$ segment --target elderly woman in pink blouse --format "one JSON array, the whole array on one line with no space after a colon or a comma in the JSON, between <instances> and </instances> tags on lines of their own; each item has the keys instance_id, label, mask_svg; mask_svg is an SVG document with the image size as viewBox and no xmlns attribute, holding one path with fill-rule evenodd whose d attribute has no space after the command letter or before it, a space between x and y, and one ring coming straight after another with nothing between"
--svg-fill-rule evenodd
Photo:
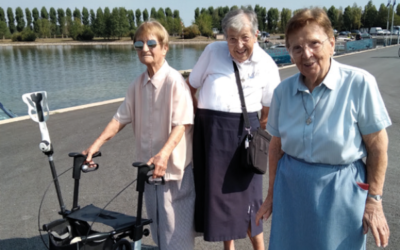
<instances>
[{"instance_id":1,"label":"elderly woman in pink blouse","mask_svg":"<svg viewBox=\"0 0 400 250\"><path fill-rule=\"evenodd\" d=\"M168 48L168 33L162 25L155 21L141 23L134 37L134 45L141 63L147 66L147 70L135 79L128 89L125 99L110 122L101 134L90 147L82 152L87 155L87 161L91 161L92 155L99 150L102 145L113 137L127 125L131 123L135 137L135 161L141 161L156 165L153 174L153 178L165 176L166 184L155 188L146 188L145 200L148 216L153 219L151 230L153 238L161 250L188 250L194 248L194 204L195 196L191 163L192 158L193 106L190 91L181 74L169 66L165 58Z\"/></svg>"}]
</instances>

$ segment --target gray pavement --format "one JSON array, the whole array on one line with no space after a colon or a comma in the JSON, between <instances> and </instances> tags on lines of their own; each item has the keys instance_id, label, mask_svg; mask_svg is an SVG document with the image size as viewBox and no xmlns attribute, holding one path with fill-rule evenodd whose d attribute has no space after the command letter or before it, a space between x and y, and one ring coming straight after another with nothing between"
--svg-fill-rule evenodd
<instances>
[{"instance_id":1,"label":"gray pavement","mask_svg":"<svg viewBox=\"0 0 400 250\"><path fill-rule=\"evenodd\" d=\"M29 120L0 125L0 250L45 249L39 237L37 216L41 198L47 186L51 181L51 175L47 159L39 150L38 146L40 135L37 123ZM390 142L389 149L389 161L384 192L384 207L391 231L390 244L386 249L400 249L400 200L399 183L400 171L399 165L400 130L399 126L400 116L400 59L397 54L399 46L393 46L387 48L338 57L338 61L367 70L377 78L380 90L392 120L393 124L388 130ZM102 207L117 193L129 183L136 178L136 173L131 165L135 160L133 153L133 138L131 128L127 127L113 139L102 147L103 156L96 161L101 165L99 171L82 175L80 198L80 205L93 204ZM109 121L120 103L115 103L86 109L52 115L48 121L48 127L55 150L54 159L58 173L61 173L72 166L72 161L68 156L68 152L80 152L92 143ZM129 214L135 214L137 193L134 185L129 188L108 207L108 209ZM54 189L51 187L43 203L41 214L41 224L57 219L59 208ZM73 183L70 171L59 179L64 199L68 209L72 204ZM196 238L196 249L222 249L222 244L205 242L200 238ZM292 75L298 71L294 66L280 70L282 80ZM251 245L248 239L236 240L236 249L251 249ZM268 247L270 220L264 226L265 242ZM378 249L374 246L372 235L368 234L368 249ZM151 236L143 239L144 244L154 246ZM263 190L265 195L268 182L266 175ZM98 225L99 230L104 228Z\"/></svg>"}]
</instances>

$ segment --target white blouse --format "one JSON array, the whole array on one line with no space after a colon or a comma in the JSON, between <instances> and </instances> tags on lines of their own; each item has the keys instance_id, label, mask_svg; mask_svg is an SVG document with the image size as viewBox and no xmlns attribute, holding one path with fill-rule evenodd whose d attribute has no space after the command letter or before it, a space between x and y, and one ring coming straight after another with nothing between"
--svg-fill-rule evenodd
<instances>
[{"instance_id":1,"label":"white blouse","mask_svg":"<svg viewBox=\"0 0 400 250\"><path fill-rule=\"evenodd\" d=\"M189 77L190 84L195 88L201 88L199 93L198 104L198 108L234 113L242 113L241 105L232 62L232 58L229 52L227 42L215 42L210 44L206 47L192 71ZM261 110L262 106L269 107L272 99L273 91L280 82L280 78L278 68L272 58L256 43L254 46L253 53L247 61L240 63L236 61L239 71L247 109L248 112L256 112Z\"/></svg>"}]
</instances>

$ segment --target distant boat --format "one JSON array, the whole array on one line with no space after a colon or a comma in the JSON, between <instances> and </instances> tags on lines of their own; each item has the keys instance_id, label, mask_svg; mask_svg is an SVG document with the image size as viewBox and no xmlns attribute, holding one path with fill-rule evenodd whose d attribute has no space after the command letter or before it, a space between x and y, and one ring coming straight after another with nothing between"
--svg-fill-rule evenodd
<instances>
[{"instance_id":1,"label":"distant boat","mask_svg":"<svg viewBox=\"0 0 400 250\"><path fill-rule=\"evenodd\" d=\"M16 115L11 112L13 111L11 111L5 107L4 106L0 101L0 120L3 120L16 117Z\"/></svg>"}]
</instances>

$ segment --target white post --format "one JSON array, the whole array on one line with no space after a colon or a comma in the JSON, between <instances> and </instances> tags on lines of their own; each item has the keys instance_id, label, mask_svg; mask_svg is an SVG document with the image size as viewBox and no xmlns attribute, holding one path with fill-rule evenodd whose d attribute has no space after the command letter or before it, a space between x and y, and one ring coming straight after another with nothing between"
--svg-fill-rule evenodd
<instances>
[{"instance_id":1,"label":"white post","mask_svg":"<svg viewBox=\"0 0 400 250\"><path fill-rule=\"evenodd\" d=\"M385 30L389 30L389 20L390 6L390 2L392 1L388 0L388 6L387 4L388 10L387 25L387 29ZM388 43L387 38L387 34L385 34L385 46L387 46L387 41Z\"/></svg>"},{"instance_id":2,"label":"white post","mask_svg":"<svg viewBox=\"0 0 400 250\"><path fill-rule=\"evenodd\" d=\"M393 27L394 13L395 9L394 11L395 5L396 0L393 0L392 13L393 11L392 15L392 19L391 34L390 41L390 45L392 45L392 39Z\"/></svg>"}]
</instances>

